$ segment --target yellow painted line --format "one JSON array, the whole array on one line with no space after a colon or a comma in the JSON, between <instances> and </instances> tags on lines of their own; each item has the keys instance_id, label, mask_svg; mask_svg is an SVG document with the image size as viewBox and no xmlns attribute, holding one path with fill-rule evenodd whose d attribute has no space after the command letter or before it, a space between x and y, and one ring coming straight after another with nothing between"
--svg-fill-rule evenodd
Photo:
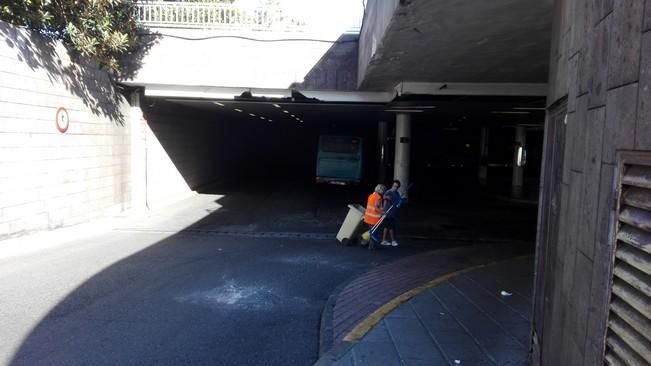
<instances>
[{"instance_id":1,"label":"yellow painted line","mask_svg":"<svg viewBox=\"0 0 651 366\"><path fill-rule=\"evenodd\" d=\"M499 262L492 262L490 263L484 264L466 268L462 270L457 271L446 274L408 291L394 298L376 310L358 324L344 337L344 341L354 342L360 339L374 326L378 323L390 312L396 308L401 304L407 301L420 293L449 279L474 270L496 264Z\"/></svg>"}]
</instances>

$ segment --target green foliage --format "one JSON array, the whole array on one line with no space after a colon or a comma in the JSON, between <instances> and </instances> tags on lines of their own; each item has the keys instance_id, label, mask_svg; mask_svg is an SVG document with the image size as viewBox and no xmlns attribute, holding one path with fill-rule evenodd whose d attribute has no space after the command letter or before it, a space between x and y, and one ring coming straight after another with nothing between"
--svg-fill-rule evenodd
<instances>
[{"instance_id":1,"label":"green foliage","mask_svg":"<svg viewBox=\"0 0 651 366\"><path fill-rule=\"evenodd\" d=\"M83 56L98 62L101 67L115 73L119 70L119 57L135 48L137 43L137 26L133 0L0 0L0 19L4 20L17 25L21 25L54 39L59 39L66 43L70 48Z\"/></svg>"},{"instance_id":2,"label":"green foliage","mask_svg":"<svg viewBox=\"0 0 651 366\"><path fill-rule=\"evenodd\" d=\"M210 3L227 4L231 4L236 0L182 0L182 2L189 3Z\"/></svg>"}]
</instances>

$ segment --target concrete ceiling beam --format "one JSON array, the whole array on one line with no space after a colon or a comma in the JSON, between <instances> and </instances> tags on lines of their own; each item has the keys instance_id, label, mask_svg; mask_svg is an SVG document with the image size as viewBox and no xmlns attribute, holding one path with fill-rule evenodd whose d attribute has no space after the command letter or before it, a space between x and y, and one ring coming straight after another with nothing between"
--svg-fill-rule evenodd
<instances>
[{"instance_id":1,"label":"concrete ceiling beam","mask_svg":"<svg viewBox=\"0 0 651 366\"><path fill-rule=\"evenodd\" d=\"M536 96L545 97L548 89L546 83L457 83L435 82L401 82L394 88L396 96L415 95L470 95L493 96Z\"/></svg>"},{"instance_id":2,"label":"concrete ceiling beam","mask_svg":"<svg viewBox=\"0 0 651 366\"><path fill-rule=\"evenodd\" d=\"M253 97L282 98L287 98L292 96L292 89L257 88L235 87L189 86L179 85L160 85L151 84L147 85L140 85L145 87L145 96L151 97L182 98L212 100L231 100L245 92L250 92ZM365 103L389 103L395 96L394 92L362 92L354 91L350 92L338 91L327 91L299 90L293 89L308 98L314 98L324 102Z\"/></svg>"}]
</instances>

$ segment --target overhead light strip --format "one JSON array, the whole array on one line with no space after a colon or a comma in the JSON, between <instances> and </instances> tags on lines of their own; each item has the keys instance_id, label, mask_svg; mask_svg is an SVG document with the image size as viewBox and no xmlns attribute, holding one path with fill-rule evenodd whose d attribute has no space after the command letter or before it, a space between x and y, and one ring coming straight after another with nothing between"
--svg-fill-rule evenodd
<instances>
[{"instance_id":1,"label":"overhead light strip","mask_svg":"<svg viewBox=\"0 0 651 366\"><path fill-rule=\"evenodd\" d=\"M423 110L411 109L387 109L384 111L389 112L397 112L412 113L416 113L423 112Z\"/></svg>"}]
</instances>

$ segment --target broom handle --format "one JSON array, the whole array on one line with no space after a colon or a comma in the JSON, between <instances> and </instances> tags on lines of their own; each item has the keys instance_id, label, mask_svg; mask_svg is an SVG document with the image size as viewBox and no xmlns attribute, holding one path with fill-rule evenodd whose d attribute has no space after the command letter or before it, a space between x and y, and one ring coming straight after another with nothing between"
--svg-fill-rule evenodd
<instances>
[{"instance_id":1,"label":"broom handle","mask_svg":"<svg viewBox=\"0 0 651 366\"><path fill-rule=\"evenodd\" d=\"M393 204L382 216L379 220L369 231L370 232L374 233L384 220L386 217L387 213L392 209L394 208Z\"/></svg>"}]
</instances>

